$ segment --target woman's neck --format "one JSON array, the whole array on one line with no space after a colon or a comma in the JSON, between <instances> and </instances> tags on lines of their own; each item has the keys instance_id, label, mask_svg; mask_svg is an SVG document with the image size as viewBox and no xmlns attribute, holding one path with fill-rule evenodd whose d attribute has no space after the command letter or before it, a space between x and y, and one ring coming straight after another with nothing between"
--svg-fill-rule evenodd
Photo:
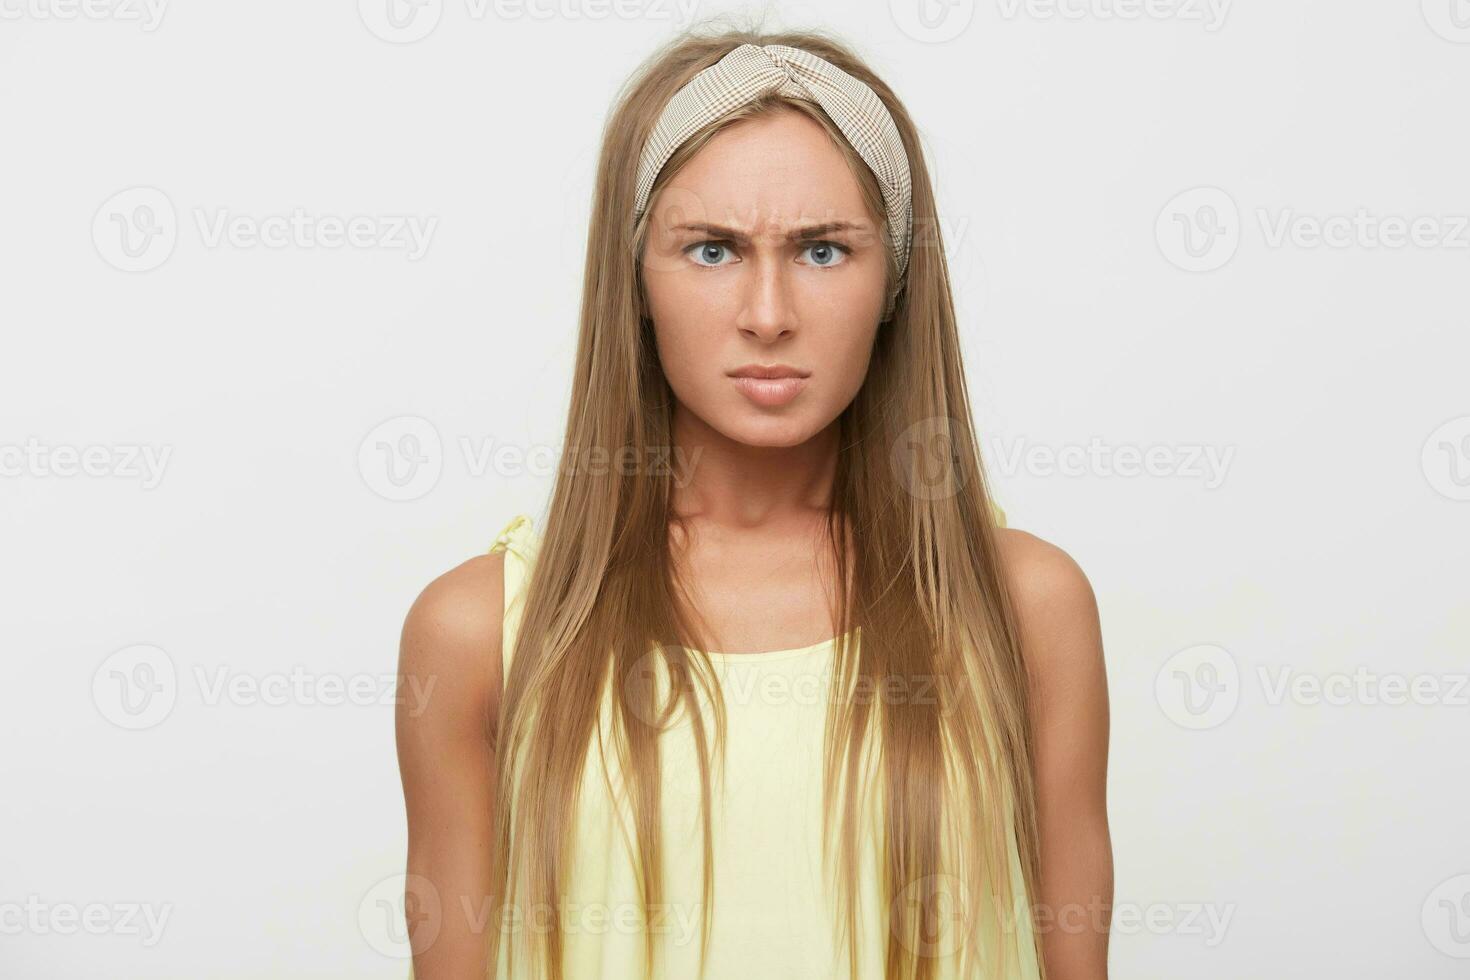
<instances>
[{"instance_id":1,"label":"woman's neck","mask_svg":"<svg viewBox=\"0 0 1470 980\"><path fill-rule=\"evenodd\" d=\"M671 510L677 519L735 528L809 522L814 515L826 514L832 496L838 451L839 426L836 421L807 440L795 446L753 446L730 439L676 403L673 413L673 457L683 462L671 489Z\"/></svg>"}]
</instances>

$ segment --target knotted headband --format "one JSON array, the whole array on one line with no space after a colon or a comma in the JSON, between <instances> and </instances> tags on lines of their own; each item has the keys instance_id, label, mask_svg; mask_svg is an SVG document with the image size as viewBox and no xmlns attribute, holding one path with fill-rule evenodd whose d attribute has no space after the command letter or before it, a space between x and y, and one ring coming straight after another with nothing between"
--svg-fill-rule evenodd
<instances>
[{"instance_id":1,"label":"knotted headband","mask_svg":"<svg viewBox=\"0 0 1470 980\"><path fill-rule=\"evenodd\" d=\"M865 83L811 52L788 46L742 44L694 77L672 97L658 119L641 153L637 179L634 220L645 212L654 181L666 161L690 136L728 113L771 91L820 105L878 179L885 205L889 246L895 256L900 282L907 267L911 234L911 178L906 153L898 131L885 105ZM889 298L889 309L897 291L896 286Z\"/></svg>"}]
</instances>

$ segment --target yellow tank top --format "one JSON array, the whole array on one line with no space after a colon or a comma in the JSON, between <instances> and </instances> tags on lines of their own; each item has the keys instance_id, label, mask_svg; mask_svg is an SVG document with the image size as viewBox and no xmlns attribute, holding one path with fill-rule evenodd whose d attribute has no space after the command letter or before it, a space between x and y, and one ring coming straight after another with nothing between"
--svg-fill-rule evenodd
<instances>
[{"instance_id":1,"label":"yellow tank top","mask_svg":"<svg viewBox=\"0 0 1470 980\"><path fill-rule=\"evenodd\" d=\"M823 870L822 749L834 640L806 647L752 654L708 653L718 676L728 724L724 778L712 764L713 908L706 980L883 980L883 941L881 915L876 820L870 818L860 850L858 963L848 964L847 943L835 941L843 909ZM630 811L615 801L614 752L604 762L595 745L589 751L574 823L573 872L561 907L567 980L646 980L644 938L633 842L625 827ZM677 723L660 738L665 901L649 921L659 948L657 980L693 980L698 976L703 882L699 767L694 742ZM505 552L504 670L508 673L527 583L540 541L529 515L519 514L508 523L489 550ZM1010 835L1010 877L1019 898L1009 920L1016 928L990 938L980 962L998 963L1001 942L1015 944L1012 972L984 971L985 980L1034 980L1038 973L1014 833ZM958 980L958 955L939 935L922 953L936 958L939 978ZM502 935L496 977L508 980L507 947L518 939L509 931ZM515 980L533 975L522 945L515 956Z\"/></svg>"}]
</instances>

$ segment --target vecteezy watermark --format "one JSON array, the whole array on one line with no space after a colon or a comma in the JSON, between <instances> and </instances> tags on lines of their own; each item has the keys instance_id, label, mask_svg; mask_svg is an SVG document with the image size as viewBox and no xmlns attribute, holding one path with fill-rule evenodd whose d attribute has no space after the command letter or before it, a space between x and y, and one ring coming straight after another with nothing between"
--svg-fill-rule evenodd
<instances>
[{"instance_id":1,"label":"vecteezy watermark","mask_svg":"<svg viewBox=\"0 0 1470 980\"><path fill-rule=\"evenodd\" d=\"M299 207L275 214L243 214L224 208L193 207L189 213L200 244L205 248L331 250L346 248L358 250L403 251L408 261L417 261L427 253L438 224L438 217L407 214L316 214ZM173 254L180 232L180 221L170 197L157 188L142 186L122 190L105 201L93 215L92 234L97 253L110 265L125 272L145 272L159 267Z\"/></svg>"},{"instance_id":2,"label":"vecteezy watermark","mask_svg":"<svg viewBox=\"0 0 1470 980\"><path fill-rule=\"evenodd\" d=\"M206 668L195 664L182 679L193 683L189 693L203 706L268 707L407 706L409 715L417 718L426 710L438 678L390 673L338 673L310 671L299 664L286 671L243 673L226 666ZM169 654L155 645L139 644L109 654L93 675L92 698L99 713L111 723L129 730L144 730L161 724L174 710L181 691L181 676Z\"/></svg>"},{"instance_id":3,"label":"vecteezy watermark","mask_svg":"<svg viewBox=\"0 0 1470 980\"><path fill-rule=\"evenodd\" d=\"M579 902L565 898L555 903L535 902L509 902L500 904L497 916L495 899L485 895L443 896L433 882L421 875L397 873L380 880L366 891L358 906L358 927L367 944L382 955L400 960L411 956L414 947L427 951L439 937L446 916L461 915L471 934L480 936L497 926L502 936L558 932L563 935L586 934L667 935L675 946L686 946L694 939L703 903L652 903L647 907L635 902Z\"/></svg>"},{"instance_id":4,"label":"vecteezy watermark","mask_svg":"<svg viewBox=\"0 0 1470 980\"><path fill-rule=\"evenodd\" d=\"M48 445L31 436L24 444L0 444L0 478L43 477L80 477L137 480L143 490L153 490L160 484L173 450L171 445L158 446L120 443L79 446L68 444Z\"/></svg>"},{"instance_id":5,"label":"vecteezy watermark","mask_svg":"<svg viewBox=\"0 0 1470 980\"><path fill-rule=\"evenodd\" d=\"M994 0L997 13L1002 21L1030 20L1039 22L1062 21L1168 21L1201 24L1206 32L1216 32L1224 26L1234 0ZM976 0L889 0L890 17L902 34L922 43L942 43L954 39L968 29L976 12Z\"/></svg>"},{"instance_id":6,"label":"vecteezy watermark","mask_svg":"<svg viewBox=\"0 0 1470 980\"><path fill-rule=\"evenodd\" d=\"M371 948L384 956L396 959L406 959L412 955L414 945L425 951L433 945L442 927L443 907L438 890L430 880L422 876L398 873L379 880L363 895L358 908L358 921L360 933Z\"/></svg>"},{"instance_id":7,"label":"vecteezy watermark","mask_svg":"<svg viewBox=\"0 0 1470 980\"><path fill-rule=\"evenodd\" d=\"M288 671L253 674L237 672L226 666L217 666L210 671L196 664L191 673L202 704L211 708L224 704L243 707L258 706L388 706L407 704L409 717L418 717L425 711L438 678L434 676L423 678L411 674L401 677L394 673L359 673L345 674L312 672L297 664Z\"/></svg>"},{"instance_id":8,"label":"vecteezy watermark","mask_svg":"<svg viewBox=\"0 0 1470 980\"><path fill-rule=\"evenodd\" d=\"M1381 214L1361 206L1350 212L1323 214L1302 213L1290 207L1252 209L1263 246L1270 249L1396 250L1406 248L1453 251L1470 249L1470 214L1429 215ZM1208 272L1221 268L1234 257L1242 241L1244 226L1235 198L1219 187L1198 187L1174 196L1156 217L1155 232L1160 252L1174 265L1189 272Z\"/></svg>"},{"instance_id":9,"label":"vecteezy watermark","mask_svg":"<svg viewBox=\"0 0 1470 980\"><path fill-rule=\"evenodd\" d=\"M729 707L799 708L803 707L864 706L934 705L941 717L950 715L973 690L967 682L941 673L920 672L853 675L845 694L836 680L836 663L826 653L836 648L830 642L789 650L747 654L708 654L723 704ZM680 647L654 646L622 672L621 685L626 703L634 717L653 728L685 724L687 703L671 703L669 676L673 665L698 663L701 653ZM707 711L705 692L697 681L690 680L689 686L701 712ZM672 658L669 649L684 650L683 657Z\"/></svg>"},{"instance_id":10,"label":"vecteezy watermark","mask_svg":"<svg viewBox=\"0 0 1470 980\"><path fill-rule=\"evenodd\" d=\"M1350 670L1321 673L1301 671L1289 665L1257 665L1255 673L1261 703L1271 708L1289 704L1303 707L1404 706L1470 708L1470 674L1381 672L1360 664ZM1220 645L1204 644L1180 650L1167 659L1155 678L1156 701L1167 718L1184 728L1200 730L1218 727L1232 716L1243 695L1243 676L1233 655Z\"/></svg>"},{"instance_id":11,"label":"vecteezy watermark","mask_svg":"<svg viewBox=\"0 0 1470 980\"><path fill-rule=\"evenodd\" d=\"M597 935L615 934L642 935L645 931L657 935L668 935L674 946L687 946L694 938L702 903L653 903L646 909L641 904L632 902L579 902L565 899L555 903L533 902L504 904L499 919L502 935L559 933L566 935L582 934ZM477 917L471 919L472 927L488 921L489 902L482 902ZM464 903L467 912L472 904Z\"/></svg>"},{"instance_id":12,"label":"vecteezy watermark","mask_svg":"<svg viewBox=\"0 0 1470 980\"><path fill-rule=\"evenodd\" d=\"M171 657L161 648L148 644L137 644L114 652L103 661L93 676L92 689L93 703L105 719L122 728L136 731L151 728L165 720L173 710L178 697L178 676Z\"/></svg>"},{"instance_id":13,"label":"vecteezy watermark","mask_svg":"<svg viewBox=\"0 0 1470 980\"><path fill-rule=\"evenodd\" d=\"M1070 934L1107 932L1111 934L1198 937L1205 947L1212 948L1222 943L1236 911L1235 903L1193 902L1107 902L1093 900L1085 903L1066 903L1060 906L1034 905L1037 934L1057 932Z\"/></svg>"},{"instance_id":14,"label":"vecteezy watermark","mask_svg":"<svg viewBox=\"0 0 1470 980\"><path fill-rule=\"evenodd\" d=\"M1217 727L1234 714L1240 698L1239 670L1233 657L1225 648L1212 644L1202 644L1178 651L1167 659L1155 677L1155 699L1168 719L1184 728L1203 729Z\"/></svg>"},{"instance_id":15,"label":"vecteezy watermark","mask_svg":"<svg viewBox=\"0 0 1470 980\"><path fill-rule=\"evenodd\" d=\"M1421 450L1421 468L1428 483L1436 492L1449 499L1457 501L1470 501L1470 416L1463 416L1448 421L1437 427L1426 440Z\"/></svg>"},{"instance_id":16,"label":"vecteezy watermark","mask_svg":"<svg viewBox=\"0 0 1470 980\"><path fill-rule=\"evenodd\" d=\"M1411 674L1374 671L1360 664L1351 671L1339 671L1322 674L1300 672L1285 664L1274 668L1263 665L1256 668L1266 704L1273 706L1289 703L1305 706L1408 705L1470 708L1470 674Z\"/></svg>"},{"instance_id":17,"label":"vecteezy watermark","mask_svg":"<svg viewBox=\"0 0 1470 980\"><path fill-rule=\"evenodd\" d=\"M919 877L908 882L899 890L890 904L890 925L901 945L910 952L922 958L947 958L956 954L967 942L971 934L978 907L971 897L967 883L958 876L946 873L936 873ZM900 914L906 910L915 918L927 915L927 921L911 934L899 928L905 918Z\"/></svg>"},{"instance_id":18,"label":"vecteezy watermark","mask_svg":"<svg viewBox=\"0 0 1470 980\"><path fill-rule=\"evenodd\" d=\"M143 31L151 33L160 26L169 0L0 0L0 21L112 21L138 24Z\"/></svg>"},{"instance_id":19,"label":"vecteezy watermark","mask_svg":"<svg viewBox=\"0 0 1470 980\"><path fill-rule=\"evenodd\" d=\"M1234 255L1240 243L1241 233L1239 210L1233 198L1225 191L1216 187L1199 187L1179 193L1165 205L1156 218L1155 233L1158 246L1165 258L1179 268L1192 272L1212 271L1225 265Z\"/></svg>"},{"instance_id":20,"label":"vecteezy watermark","mask_svg":"<svg viewBox=\"0 0 1470 980\"><path fill-rule=\"evenodd\" d=\"M419 499L429 493L438 483L444 464L443 444L436 426L428 420L418 416L399 416L384 421L367 433L359 445L358 458L359 471L367 487L382 498L392 501L403 501Z\"/></svg>"},{"instance_id":21,"label":"vecteezy watermark","mask_svg":"<svg viewBox=\"0 0 1470 980\"><path fill-rule=\"evenodd\" d=\"M1421 910L1421 923L1425 936L1434 948L1445 955L1459 959L1470 959L1470 873L1453 875L1435 886L1426 897Z\"/></svg>"},{"instance_id":22,"label":"vecteezy watermark","mask_svg":"<svg viewBox=\"0 0 1470 980\"><path fill-rule=\"evenodd\" d=\"M1021 18L1043 21L1059 20L1072 21L1092 20L1099 21L1171 21L1201 24L1206 32L1216 32L1223 27L1234 0L996 0L1002 20L1014 20Z\"/></svg>"},{"instance_id":23,"label":"vecteezy watermark","mask_svg":"<svg viewBox=\"0 0 1470 980\"><path fill-rule=\"evenodd\" d=\"M461 436L455 442L461 464L468 475L477 479L492 473L504 478L549 477L561 469L596 475L614 474L630 476L640 472L670 477L677 486L686 486L704 449L698 446L691 453L678 446L573 447L569 449L547 444L523 445L482 437ZM417 416L396 416L373 427L358 446L358 469L367 488L390 502L421 499L435 488L445 467L447 453L438 428L430 420Z\"/></svg>"},{"instance_id":24,"label":"vecteezy watermark","mask_svg":"<svg viewBox=\"0 0 1470 980\"><path fill-rule=\"evenodd\" d=\"M151 948L159 942L174 908L174 903L107 902L46 902L33 893L23 901L0 901L0 935L74 935L80 932L95 935L138 937L142 947Z\"/></svg>"},{"instance_id":25,"label":"vecteezy watermark","mask_svg":"<svg viewBox=\"0 0 1470 980\"><path fill-rule=\"evenodd\" d=\"M1094 435L1087 443L1056 446L1029 443L1022 436L1009 440L997 436L990 439L990 455L998 461L998 471L1008 477L1022 473L1040 477L1063 476L1179 479L1196 480L1209 490L1222 486L1237 447L1194 444L1110 445Z\"/></svg>"},{"instance_id":26,"label":"vecteezy watermark","mask_svg":"<svg viewBox=\"0 0 1470 980\"><path fill-rule=\"evenodd\" d=\"M443 14L443 0L358 0L359 17L370 32L381 39L393 43L411 43L426 37L436 28Z\"/></svg>"},{"instance_id":27,"label":"vecteezy watermark","mask_svg":"<svg viewBox=\"0 0 1470 980\"><path fill-rule=\"evenodd\" d=\"M1421 0L1421 8L1425 21L1434 32L1446 40L1456 43L1470 43L1470 0Z\"/></svg>"},{"instance_id":28,"label":"vecteezy watermark","mask_svg":"<svg viewBox=\"0 0 1470 980\"><path fill-rule=\"evenodd\" d=\"M463 15L473 21L561 21L649 20L687 24L694 18L700 0L463 0ZM436 29L444 13L444 0L358 0L358 12L363 23L372 34L384 41L401 44L422 40Z\"/></svg>"},{"instance_id":29,"label":"vecteezy watermark","mask_svg":"<svg viewBox=\"0 0 1470 980\"><path fill-rule=\"evenodd\" d=\"M1458 250L1470 249L1470 215L1379 215L1360 207L1351 214L1312 215L1299 213L1291 208L1277 209L1274 213L1266 208L1256 208L1256 214L1266 246L1277 250L1289 244L1300 249L1326 248L1343 249L1395 249L1406 248Z\"/></svg>"},{"instance_id":30,"label":"vecteezy watermark","mask_svg":"<svg viewBox=\"0 0 1470 980\"><path fill-rule=\"evenodd\" d=\"M958 421L947 416L922 419L908 426L895 440L889 451L889 464L900 485L913 497L928 500L947 499L959 493L968 481L968 474L962 464L963 458L958 447L964 432Z\"/></svg>"},{"instance_id":31,"label":"vecteezy watermark","mask_svg":"<svg viewBox=\"0 0 1470 980\"><path fill-rule=\"evenodd\" d=\"M890 17L902 34L922 43L944 43L957 37L968 28L974 17L976 10L976 0L889 0Z\"/></svg>"},{"instance_id":32,"label":"vecteezy watermark","mask_svg":"<svg viewBox=\"0 0 1470 980\"><path fill-rule=\"evenodd\" d=\"M156 268L168 259L175 247L178 235L178 221L172 202L164 192L154 187L139 186L120 191L102 204L94 214L92 229L93 242L100 256L113 267L126 272L141 272Z\"/></svg>"},{"instance_id":33,"label":"vecteezy watermark","mask_svg":"<svg viewBox=\"0 0 1470 980\"><path fill-rule=\"evenodd\" d=\"M1221 945L1236 911L1235 903L1184 901L1133 902L1105 900L1102 896L1057 905L1039 902L1026 904L1022 895L1008 908L994 895L986 905L999 910L1001 931L1014 936L1023 925L1038 935L1053 933L1176 936L1197 939L1209 949ZM949 957L959 950L974 927L978 906L970 900L970 889L956 874L938 873L917 878L900 889L890 906L895 913L908 906L915 914L928 911L930 926L915 937L899 934L900 943L923 957ZM889 917L897 930L899 915Z\"/></svg>"}]
</instances>

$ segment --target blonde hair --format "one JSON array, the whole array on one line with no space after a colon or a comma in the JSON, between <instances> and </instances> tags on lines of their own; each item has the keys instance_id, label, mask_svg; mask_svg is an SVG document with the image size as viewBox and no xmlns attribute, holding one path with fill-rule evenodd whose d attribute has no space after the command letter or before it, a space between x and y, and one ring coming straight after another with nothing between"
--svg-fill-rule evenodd
<instances>
[{"instance_id":1,"label":"blonde hair","mask_svg":"<svg viewBox=\"0 0 1470 980\"><path fill-rule=\"evenodd\" d=\"M825 32L684 31L648 59L630 79L607 120L596 177L564 460L622 449L638 461L671 444L672 394L656 360L639 267L651 208L636 223L631 220L639 152L663 106L688 80L742 43L788 45L812 52L866 83L886 105L903 139L912 175L913 238L907 274L897 283L890 255L888 288L899 293L891 317L879 328L865 385L839 417L839 453L827 528L841 589L833 677L842 691L892 678L938 678L936 698L891 701L846 697L829 711L824 754L825 835L833 839L850 957L856 962L856 886L864 792L875 791L883 817L881 884L886 904L885 977L929 980L936 962L919 952L939 928L933 895L905 902L915 884L947 876L971 902L984 898L1004 936L1040 880L1026 672L998 556L994 520L973 430L947 268L930 183L915 126L894 93L849 49ZM501 902L511 902L524 878L526 902L554 912L530 951L541 974L561 980L563 943L554 910L570 875L573 807L604 699L610 699L615 747L632 808L641 897L650 909L663 901L659 846L660 774L655 679L640 676L652 649L669 683L663 717L682 707L691 717L700 760L704 863L702 938L707 949L713 903L710 759L723 760L725 715L715 696L713 733L703 723L697 697L717 683L673 560L670 476L653 468L565 466L558 472L504 687L496 736L499 764L493 876ZM653 194L718 132L739 119L775 111L800 111L822 125L848 160L872 215L884 215L878 182L821 108L770 94L733 112L684 143L661 172ZM878 751L877 784L862 784L870 747ZM1021 884L1009 877L1012 832L1023 872ZM494 973L500 936L490 929L490 964ZM652 968L656 945L648 934L645 948Z\"/></svg>"}]
</instances>

